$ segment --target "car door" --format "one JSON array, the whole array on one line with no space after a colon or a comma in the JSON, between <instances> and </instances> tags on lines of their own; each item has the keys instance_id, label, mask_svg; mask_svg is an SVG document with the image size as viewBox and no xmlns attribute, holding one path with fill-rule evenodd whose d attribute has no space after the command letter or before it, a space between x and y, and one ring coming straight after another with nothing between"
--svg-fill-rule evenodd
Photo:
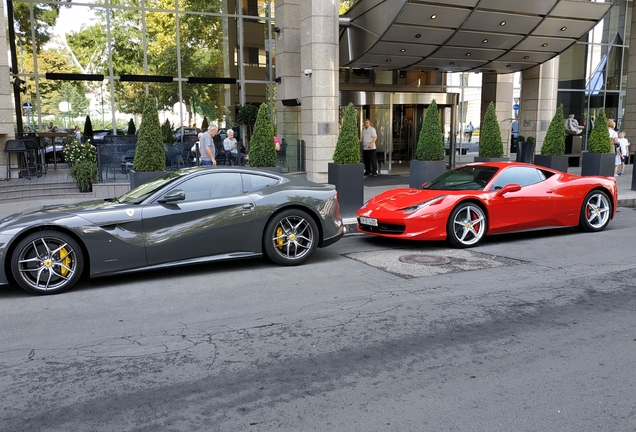
<instances>
[{"instance_id":1,"label":"car door","mask_svg":"<svg viewBox=\"0 0 636 432\"><path fill-rule=\"evenodd\" d=\"M551 219L555 203L554 192L541 171L533 167L512 166L502 170L498 173L489 189L492 193L489 212L490 225L489 232L493 233L536 228L546 226ZM503 194L497 192L509 184L519 184L521 189L517 191Z\"/></svg>"},{"instance_id":2,"label":"car door","mask_svg":"<svg viewBox=\"0 0 636 432\"><path fill-rule=\"evenodd\" d=\"M243 193L243 187L240 173L224 172L215 172L211 171L189 178L174 186L171 190L182 190L186 196L184 200L167 203L154 202L144 207L142 215L144 235L148 265L153 265L182 260L191 260L243 251L244 246L253 227L255 216L255 205L252 199Z\"/></svg>"}]
</instances>

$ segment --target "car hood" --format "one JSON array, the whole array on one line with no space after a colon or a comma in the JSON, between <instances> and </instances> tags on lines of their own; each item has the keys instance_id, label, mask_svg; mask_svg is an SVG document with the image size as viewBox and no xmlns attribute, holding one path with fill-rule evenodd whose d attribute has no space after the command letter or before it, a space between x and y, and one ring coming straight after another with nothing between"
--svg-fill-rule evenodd
<instances>
[{"instance_id":1,"label":"car hood","mask_svg":"<svg viewBox=\"0 0 636 432\"><path fill-rule=\"evenodd\" d=\"M393 189L382 193L371 199L363 208L363 210L375 210L396 211L420 204L432 199L442 196L453 198L464 195L469 192L476 192L474 191L459 191L433 190L409 188L401 188L399 189Z\"/></svg>"},{"instance_id":2,"label":"car hood","mask_svg":"<svg viewBox=\"0 0 636 432\"><path fill-rule=\"evenodd\" d=\"M56 220L76 216L80 216L86 219L91 219L87 215L95 211L118 205L110 201L98 200L94 200L79 203L51 205L30 209L4 217L0 222L0 229L6 229L7 227L25 224L34 225L40 224L46 221Z\"/></svg>"}]
</instances>

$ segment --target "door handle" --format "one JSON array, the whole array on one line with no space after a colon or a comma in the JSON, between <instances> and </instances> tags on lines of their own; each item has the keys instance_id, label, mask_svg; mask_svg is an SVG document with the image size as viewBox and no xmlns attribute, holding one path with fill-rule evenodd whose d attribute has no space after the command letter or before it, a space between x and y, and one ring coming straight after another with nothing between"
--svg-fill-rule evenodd
<instances>
[{"instance_id":1,"label":"door handle","mask_svg":"<svg viewBox=\"0 0 636 432\"><path fill-rule=\"evenodd\" d=\"M254 208L254 204L252 203L248 203L243 205L242 204L242 209L250 210Z\"/></svg>"},{"instance_id":2,"label":"door handle","mask_svg":"<svg viewBox=\"0 0 636 432\"><path fill-rule=\"evenodd\" d=\"M555 191L552 190L547 190L546 193L551 194Z\"/></svg>"}]
</instances>

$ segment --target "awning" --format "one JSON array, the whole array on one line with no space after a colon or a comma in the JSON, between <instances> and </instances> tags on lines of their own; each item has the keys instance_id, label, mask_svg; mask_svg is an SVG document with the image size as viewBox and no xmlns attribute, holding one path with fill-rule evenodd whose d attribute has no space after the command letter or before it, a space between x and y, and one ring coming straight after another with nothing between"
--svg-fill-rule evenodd
<instances>
[{"instance_id":1,"label":"awning","mask_svg":"<svg viewBox=\"0 0 636 432\"><path fill-rule=\"evenodd\" d=\"M341 18L340 41L340 66L365 69L396 70L438 70L448 72L472 71L477 72L506 73L524 70L545 62L563 52L593 28L611 8L612 4L583 0L449 0L445 2L421 0L360 0Z\"/></svg>"}]
</instances>

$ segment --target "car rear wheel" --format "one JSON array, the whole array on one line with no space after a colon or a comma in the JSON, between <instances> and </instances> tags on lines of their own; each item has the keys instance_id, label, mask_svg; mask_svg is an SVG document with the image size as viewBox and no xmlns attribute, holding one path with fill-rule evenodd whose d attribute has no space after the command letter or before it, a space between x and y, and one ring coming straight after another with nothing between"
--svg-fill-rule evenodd
<instances>
[{"instance_id":1,"label":"car rear wheel","mask_svg":"<svg viewBox=\"0 0 636 432\"><path fill-rule=\"evenodd\" d=\"M582 230L590 232L600 231L606 228L610 221L611 209L610 199L605 192L598 190L594 190L587 194L581 209L579 226Z\"/></svg>"},{"instance_id":2,"label":"car rear wheel","mask_svg":"<svg viewBox=\"0 0 636 432\"><path fill-rule=\"evenodd\" d=\"M290 209L277 214L267 223L264 235L264 247L267 257L274 262L281 265L297 265L306 261L314 252L317 246L319 233L315 222L306 212L296 209Z\"/></svg>"},{"instance_id":3,"label":"car rear wheel","mask_svg":"<svg viewBox=\"0 0 636 432\"><path fill-rule=\"evenodd\" d=\"M84 260L82 252L78 244L69 236L63 233L55 231L41 231L32 234L20 241L13 252L11 259L12 276L20 287L31 293L40 294L56 294L69 289L80 279L84 264Z\"/></svg>"},{"instance_id":4,"label":"car rear wheel","mask_svg":"<svg viewBox=\"0 0 636 432\"><path fill-rule=\"evenodd\" d=\"M487 218L481 207L473 203L465 203L459 205L453 210L447 223L447 238L451 245L460 248L465 248L477 245L484 238L487 228Z\"/></svg>"}]
</instances>

